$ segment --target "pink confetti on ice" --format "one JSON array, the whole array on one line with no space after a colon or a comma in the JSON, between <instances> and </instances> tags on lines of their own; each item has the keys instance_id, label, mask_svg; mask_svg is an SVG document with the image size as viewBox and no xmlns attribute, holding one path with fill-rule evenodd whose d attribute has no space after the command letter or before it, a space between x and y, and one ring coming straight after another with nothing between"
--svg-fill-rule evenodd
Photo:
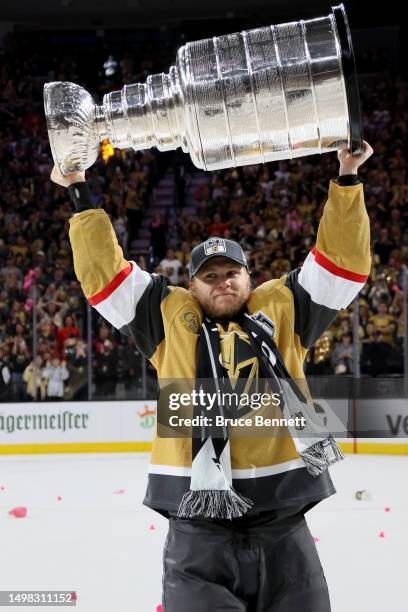
<instances>
[{"instance_id":1,"label":"pink confetti on ice","mask_svg":"<svg viewBox=\"0 0 408 612\"><path fill-rule=\"evenodd\" d=\"M56 500L59 501L63 500L62 499L62 497L61 496L57 496Z\"/></svg>"},{"instance_id":2,"label":"pink confetti on ice","mask_svg":"<svg viewBox=\"0 0 408 612\"><path fill-rule=\"evenodd\" d=\"M378 534L380 538L384 538L385 536L383 531L382 531Z\"/></svg>"},{"instance_id":3,"label":"pink confetti on ice","mask_svg":"<svg viewBox=\"0 0 408 612\"><path fill-rule=\"evenodd\" d=\"M9 515L14 517L17 518L23 518L27 516L27 512L28 512L26 507L16 507L14 508L8 512Z\"/></svg>"},{"instance_id":4,"label":"pink confetti on ice","mask_svg":"<svg viewBox=\"0 0 408 612\"><path fill-rule=\"evenodd\" d=\"M319 542L320 540L320 538L318 537L313 536L314 543L315 542Z\"/></svg>"},{"instance_id":5,"label":"pink confetti on ice","mask_svg":"<svg viewBox=\"0 0 408 612\"><path fill-rule=\"evenodd\" d=\"M2 491L6 490L5 489L5 488L2 484L0 487L1 492Z\"/></svg>"},{"instance_id":6,"label":"pink confetti on ice","mask_svg":"<svg viewBox=\"0 0 408 612\"><path fill-rule=\"evenodd\" d=\"M113 493L118 495L121 494L125 493L126 490L124 489L119 489L113 492Z\"/></svg>"},{"instance_id":7,"label":"pink confetti on ice","mask_svg":"<svg viewBox=\"0 0 408 612\"><path fill-rule=\"evenodd\" d=\"M158 604L156 607L156 612L163 612L163 609L162 604Z\"/></svg>"},{"instance_id":8,"label":"pink confetti on ice","mask_svg":"<svg viewBox=\"0 0 408 612\"><path fill-rule=\"evenodd\" d=\"M149 530L155 530L156 528L152 523L149 527Z\"/></svg>"},{"instance_id":9,"label":"pink confetti on ice","mask_svg":"<svg viewBox=\"0 0 408 612\"><path fill-rule=\"evenodd\" d=\"M78 597L76 592L74 591L75 592L71 592L71 598L73 601L77 601Z\"/></svg>"},{"instance_id":10,"label":"pink confetti on ice","mask_svg":"<svg viewBox=\"0 0 408 612\"><path fill-rule=\"evenodd\" d=\"M384 510L386 512L390 512L391 510L391 508L389 507L385 507Z\"/></svg>"}]
</instances>

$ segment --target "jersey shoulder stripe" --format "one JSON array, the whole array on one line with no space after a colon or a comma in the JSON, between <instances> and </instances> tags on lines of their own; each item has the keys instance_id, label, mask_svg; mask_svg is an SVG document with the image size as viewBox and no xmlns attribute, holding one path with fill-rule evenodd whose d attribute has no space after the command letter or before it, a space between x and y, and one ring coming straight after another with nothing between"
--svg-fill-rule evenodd
<instances>
[{"instance_id":1,"label":"jersey shoulder stripe","mask_svg":"<svg viewBox=\"0 0 408 612\"><path fill-rule=\"evenodd\" d=\"M310 251L301 269L298 277L298 281L300 285L310 296L313 302L331 309L339 310L348 306L363 286L367 277L362 280L356 281L348 278L335 272L340 270L336 266L330 270L328 268L332 266L323 266L317 261L313 252Z\"/></svg>"},{"instance_id":2,"label":"jersey shoulder stripe","mask_svg":"<svg viewBox=\"0 0 408 612\"><path fill-rule=\"evenodd\" d=\"M130 261L128 266L120 271L110 282L106 287L96 294L88 299L90 305L95 306L107 299L122 283L132 271L133 267Z\"/></svg>"},{"instance_id":3,"label":"jersey shoulder stripe","mask_svg":"<svg viewBox=\"0 0 408 612\"><path fill-rule=\"evenodd\" d=\"M134 319L135 313L138 303L152 281L152 278L150 274L140 269L135 262L130 262L130 267L125 268L125 274L119 272L107 286L100 292L96 296L92 296L89 301L101 315L113 325L119 329L128 324Z\"/></svg>"},{"instance_id":4,"label":"jersey shoulder stripe","mask_svg":"<svg viewBox=\"0 0 408 612\"><path fill-rule=\"evenodd\" d=\"M322 253L318 251L316 247L312 247L311 253L315 256L314 257L315 262L322 267L333 274L342 278L360 283L364 283L368 280L368 275L358 274L354 272L338 266L325 257Z\"/></svg>"}]
</instances>

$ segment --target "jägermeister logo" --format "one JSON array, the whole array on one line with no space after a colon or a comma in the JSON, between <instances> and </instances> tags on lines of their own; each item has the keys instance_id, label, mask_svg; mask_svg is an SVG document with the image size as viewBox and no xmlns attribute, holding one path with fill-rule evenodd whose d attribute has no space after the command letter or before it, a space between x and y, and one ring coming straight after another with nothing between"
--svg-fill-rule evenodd
<instances>
[{"instance_id":1,"label":"j\u00e4germeister logo","mask_svg":"<svg viewBox=\"0 0 408 612\"><path fill-rule=\"evenodd\" d=\"M60 412L50 412L26 414L20 414L16 412L8 413L0 412L0 432L4 432L8 434L12 434L17 431L60 431L64 432L72 430L87 430L89 422L89 414L81 412L74 412L67 410Z\"/></svg>"}]
</instances>

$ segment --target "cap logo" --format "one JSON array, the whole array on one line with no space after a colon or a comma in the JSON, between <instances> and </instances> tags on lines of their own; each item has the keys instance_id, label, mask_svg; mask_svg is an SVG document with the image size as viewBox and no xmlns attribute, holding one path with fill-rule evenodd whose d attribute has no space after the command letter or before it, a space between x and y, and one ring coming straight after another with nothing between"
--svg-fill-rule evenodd
<instances>
[{"instance_id":1,"label":"cap logo","mask_svg":"<svg viewBox=\"0 0 408 612\"><path fill-rule=\"evenodd\" d=\"M204 242L204 251L207 256L215 253L226 252L226 247L225 242L223 239L215 238L211 238Z\"/></svg>"}]
</instances>

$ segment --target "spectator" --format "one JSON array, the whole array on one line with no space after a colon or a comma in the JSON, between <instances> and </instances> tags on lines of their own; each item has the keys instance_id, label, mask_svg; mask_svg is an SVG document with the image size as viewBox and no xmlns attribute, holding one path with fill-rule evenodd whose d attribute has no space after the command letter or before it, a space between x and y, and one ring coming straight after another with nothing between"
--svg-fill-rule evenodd
<instances>
[{"instance_id":1,"label":"spectator","mask_svg":"<svg viewBox=\"0 0 408 612\"><path fill-rule=\"evenodd\" d=\"M377 276L376 280L371 289L368 296L371 305L373 309L377 310L381 302L388 304L391 300L389 288L384 273Z\"/></svg>"},{"instance_id":2,"label":"spectator","mask_svg":"<svg viewBox=\"0 0 408 612\"><path fill-rule=\"evenodd\" d=\"M373 327L372 333L376 332L380 332L381 336L381 341L389 344L393 344L396 328L396 323L392 315L388 314L388 306L384 301L378 304L377 314L370 317L369 322Z\"/></svg>"},{"instance_id":3,"label":"spectator","mask_svg":"<svg viewBox=\"0 0 408 612\"><path fill-rule=\"evenodd\" d=\"M361 357L361 366L362 372L374 377L385 375L389 372L389 361L392 353L392 349L390 344L384 341L380 330L375 330L373 329L368 338L363 344L363 349Z\"/></svg>"},{"instance_id":4,"label":"spectator","mask_svg":"<svg viewBox=\"0 0 408 612\"><path fill-rule=\"evenodd\" d=\"M163 274L167 277L172 285L176 285L179 283L182 266L181 262L176 258L174 250L175 249L169 248L166 253L166 258L160 261L160 265L163 270Z\"/></svg>"},{"instance_id":5,"label":"spectator","mask_svg":"<svg viewBox=\"0 0 408 612\"><path fill-rule=\"evenodd\" d=\"M53 353L51 361L47 363L43 371L43 377L48 381L47 388L47 401L59 401L63 399L64 393L64 381L69 378L69 373L66 367L65 361L61 361L57 353Z\"/></svg>"},{"instance_id":6,"label":"spectator","mask_svg":"<svg viewBox=\"0 0 408 612\"><path fill-rule=\"evenodd\" d=\"M183 241L180 246L179 250L177 250L175 254L178 260L181 262L183 271L188 274L188 266L190 261L191 251L190 247L187 241Z\"/></svg>"},{"instance_id":7,"label":"spectator","mask_svg":"<svg viewBox=\"0 0 408 612\"><path fill-rule=\"evenodd\" d=\"M94 342L94 349L96 353L103 353L106 341L113 343L113 338L111 330L104 321L99 327L97 331L97 336Z\"/></svg>"},{"instance_id":8,"label":"spectator","mask_svg":"<svg viewBox=\"0 0 408 612\"><path fill-rule=\"evenodd\" d=\"M224 237L224 233L229 227L229 222L222 222L221 216L219 213L215 213L213 217L213 221L208 227L208 236Z\"/></svg>"},{"instance_id":9,"label":"spectator","mask_svg":"<svg viewBox=\"0 0 408 612\"><path fill-rule=\"evenodd\" d=\"M72 315L65 315L63 322L63 326L58 329L58 349L61 355L65 345L66 341L71 338L78 338L80 335L80 331L74 323L74 319Z\"/></svg>"},{"instance_id":10,"label":"spectator","mask_svg":"<svg viewBox=\"0 0 408 612\"><path fill-rule=\"evenodd\" d=\"M25 368L23 375L23 379L26 384L26 391L28 398L33 401L41 401L46 398L47 390L46 382L43 376L43 358L38 354L35 359Z\"/></svg>"},{"instance_id":11,"label":"spectator","mask_svg":"<svg viewBox=\"0 0 408 612\"><path fill-rule=\"evenodd\" d=\"M67 368L70 375L69 390L67 389L65 393L65 398L72 400L86 400L88 396L87 390L88 378L88 374L87 367L88 363L86 342L79 338L70 338L65 342L64 358L67 363Z\"/></svg>"},{"instance_id":12,"label":"spectator","mask_svg":"<svg viewBox=\"0 0 408 612\"><path fill-rule=\"evenodd\" d=\"M10 397L10 387L11 375L4 349L0 345L0 401L4 402L9 401Z\"/></svg>"},{"instance_id":13,"label":"spectator","mask_svg":"<svg viewBox=\"0 0 408 612\"><path fill-rule=\"evenodd\" d=\"M354 374L354 360L352 340L352 335L349 333L343 333L341 337L341 342L336 343L332 355L332 364L336 375L342 374L343 375L349 375Z\"/></svg>"},{"instance_id":14,"label":"spectator","mask_svg":"<svg viewBox=\"0 0 408 612\"><path fill-rule=\"evenodd\" d=\"M29 362L29 352L26 341L23 337L17 335L14 337L13 342L10 361L11 371L11 376L13 399L16 401L25 401L26 397L25 386L23 378L23 374Z\"/></svg>"},{"instance_id":15,"label":"spectator","mask_svg":"<svg viewBox=\"0 0 408 612\"><path fill-rule=\"evenodd\" d=\"M130 336L126 338L126 344L123 351L122 355L122 359L124 372L124 383L126 388L128 389L133 385L136 379L137 382L140 377L141 371L141 362L142 356L137 350L133 340Z\"/></svg>"},{"instance_id":16,"label":"spectator","mask_svg":"<svg viewBox=\"0 0 408 612\"><path fill-rule=\"evenodd\" d=\"M382 228L380 232L380 239L376 243L374 247L374 251L379 259L379 263L383 265L387 263L391 253L395 247L395 243L389 239L389 233L388 228Z\"/></svg>"},{"instance_id":17,"label":"spectator","mask_svg":"<svg viewBox=\"0 0 408 612\"><path fill-rule=\"evenodd\" d=\"M115 392L117 377L117 354L113 344L110 340L106 339L103 344L103 348L94 355L94 371L97 395L105 397L112 396Z\"/></svg>"},{"instance_id":18,"label":"spectator","mask_svg":"<svg viewBox=\"0 0 408 612\"><path fill-rule=\"evenodd\" d=\"M116 218L113 222L113 226L116 234L118 238L118 241L125 253L128 253L127 248L128 242L127 219L122 215Z\"/></svg>"},{"instance_id":19,"label":"spectator","mask_svg":"<svg viewBox=\"0 0 408 612\"><path fill-rule=\"evenodd\" d=\"M37 305L37 311L40 317L40 325L43 325L45 323L51 326L58 328L62 327L63 323L63 319L69 307L69 304L52 300L45 303L41 298Z\"/></svg>"}]
</instances>

